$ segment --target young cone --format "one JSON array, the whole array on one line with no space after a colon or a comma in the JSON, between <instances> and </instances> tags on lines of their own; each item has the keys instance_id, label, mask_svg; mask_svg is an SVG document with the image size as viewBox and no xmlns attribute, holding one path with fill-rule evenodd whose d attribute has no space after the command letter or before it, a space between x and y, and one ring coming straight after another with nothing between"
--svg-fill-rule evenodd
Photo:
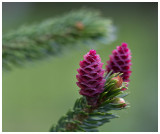
<instances>
[{"instance_id":1,"label":"young cone","mask_svg":"<svg viewBox=\"0 0 160 134\"><path fill-rule=\"evenodd\" d=\"M131 74L131 54L130 49L129 49L127 44L126 43L122 43L122 45L121 46L117 46L117 49L116 49L112 51L112 55L110 55L110 59L111 60L107 61L106 71L110 72L112 70L113 72L111 73L115 73L119 72L124 74L120 77L122 77L124 82L129 82L130 80L129 78Z\"/></svg>"},{"instance_id":2,"label":"young cone","mask_svg":"<svg viewBox=\"0 0 160 134\"><path fill-rule=\"evenodd\" d=\"M89 105L96 105L97 103L98 95L103 92L104 88L105 79L103 78L104 70L102 68L103 63L101 63L101 59L100 59L99 55L97 55L95 50L91 50L85 55L84 56L84 60L82 61L80 61L80 67L81 68L77 69L78 73L76 76L77 80L78 80L77 84L80 88L80 94L86 97Z\"/></svg>"}]
</instances>

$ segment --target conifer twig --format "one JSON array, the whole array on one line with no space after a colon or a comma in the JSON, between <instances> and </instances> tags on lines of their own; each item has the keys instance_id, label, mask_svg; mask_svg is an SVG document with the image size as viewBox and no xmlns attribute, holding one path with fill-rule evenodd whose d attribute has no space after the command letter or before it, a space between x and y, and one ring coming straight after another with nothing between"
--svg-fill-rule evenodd
<instances>
[{"instance_id":1,"label":"conifer twig","mask_svg":"<svg viewBox=\"0 0 160 134\"><path fill-rule=\"evenodd\" d=\"M96 132L98 131L98 127L103 125L108 122L110 122L111 119L118 118L119 116L112 113L111 111L114 110L121 110L130 106L126 103L122 96L123 95L126 93L122 91L123 88L126 88L124 84L124 87L122 86L122 82L118 81L122 78L119 77L119 73L114 73L116 74L109 75L106 79L106 80L109 79L105 85L106 85L104 91L100 94L98 103L95 105L88 105L87 102L86 97L84 97L84 96L76 100L76 101L72 110L69 110L65 115L60 118L57 124L51 127L50 131L53 132ZM120 96L121 94L121 98Z\"/></svg>"},{"instance_id":2,"label":"conifer twig","mask_svg":"<svg viewBox=\"0 0 160 134\"><path fill-rule=\"evenodd\" d=\"M77 99L72 110L69 110L66 115L61 117L56 125L49 130L52 132L76 132L80 131L85 132L93 132L98 131L98 127L110 121L110 119L117 118L117 115L111 113L111 110L120 110L128 107L128 104L123 98L129 94L125 92L128 88L129 78L131 74L131 53L127 43L122 43L122 45L117 47L117 49L113 50L109 61L107 61L108 65L106 66L106 70L102 69L103 64L99 55L93 49L83 56L84 60L80 61L79 65L81 66L77 70L78 74L76 76L78 82L75 82L80 89L79 93L84 96L79 99ZM121 68L120 72L116 72L118 67ZM107 71L108 69L113 70L110 72Z\"/></svg>"}]
</instances>

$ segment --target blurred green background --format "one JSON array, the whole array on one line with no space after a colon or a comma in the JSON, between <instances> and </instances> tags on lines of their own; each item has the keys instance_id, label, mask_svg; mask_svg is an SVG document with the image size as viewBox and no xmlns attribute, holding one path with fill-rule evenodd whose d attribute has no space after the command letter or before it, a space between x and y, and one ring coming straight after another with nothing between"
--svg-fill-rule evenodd
<instances>
[{"instance_id":1,"label":"blurred green background","mask_svg":"<svg viewBox=\"0 0 160 134\"><path fill-rule=\"evenodd\" d=\"M3 34L15 29L16 30L20 25L27 24L31 24L51 17L58 16L68 11L82 7L86 7L100 10L103 16L112 19L114 24L117 28L117 40L108 45L100 45L96 47L97 53L100 54L103 63L105 63L112 51L114 49L123 42L127 42L132 53L132 70L131 81L129 87L130 95L125 98L130 103L131 107L125 110L115 112L120 115L120 118L111 120L111 122L106 124L100 128L100 131L105 132L105 131L112 132L153 132L158 131L158 3L2 3L3 17ZM76 77L77 72L76 69L79 68L79 61L82 60L84 54L88 52L90 48L81 48L66 51L60 56L32 63L28 63L24 68L15 68L10 72L3 72L2 103L2 131L10 132L21 131L26 132L35 131L42 132L49 131L51 125L56 123L59 118L66 113L68 109L72 107L76 99L80 96L78 92L79 89L76 85Z\"/></svg>"}]
</instances>

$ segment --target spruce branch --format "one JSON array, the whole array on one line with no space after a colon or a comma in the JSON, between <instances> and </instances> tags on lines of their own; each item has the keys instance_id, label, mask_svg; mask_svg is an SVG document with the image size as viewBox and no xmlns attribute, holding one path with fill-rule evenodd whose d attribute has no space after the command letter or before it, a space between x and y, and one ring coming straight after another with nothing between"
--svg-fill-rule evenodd
<instances>
[{"instance_id":1,"label":"spruce branch","mask_svg":"<svg viewBox=\"0 0 160 134\"><path fill-rule=\"evenodd\" d=\"M46 57L49 55L56 55L61 52L64 48L77 46L79 44L84 44L84 45L101 43L106 44L113 40L113 34L114 36L113 27L111 20L102 17L98 11L92 10L80 9L82 10L72 11L60 17L48 19L40 23L35 24L27 26L23 26L18 29L11 32L7 34L3 35L3 42L2 46L3 50L2 52L3 64L3 69L11 69L15 65L23 65L24 62L28 60L31 61L35 59L41 59Z\"/></svg>"},{"instance_id":2,"label":"spruce branch","mask_svg":"<svg viewBox=\"0 0 160 134\"><path fill-rule=\"evenodd\" d=\"M129 94L125 91L128 89L129 76L131 75L131 54L127 44L123 42L121 46L117 46L117 50L113 50L112 54L109 61L106 62L110 64L107 65L105 70L102 69L103 64L99 55L93 49L83 56L84 60L80 61L79 65L81 66L77 70L78 74L76 75L77 81L78 79L77 85L80 89L79 93L84 96L76 100L73 110L68 111L66 115L60 118L56 126L54 126L49 130L52 132L76 132L80 131L85 132L93 132L98 131L98 127L110 121L110 119L117 118L118 116L110 112L113 110L120 110L128 107L128 105L123 98ZM117 67L122 68L117 74L113 71L117 71ZM111 71L109 72L107 71L108 67ZM104 72L108 72L105 75Z\"/></svg>"},{"instance_id":3,"label":"spruce branch","mask_svg":"<svg viewBox=\"0 0 160 134\"><path fill-rule=\"evenodd\" d=\"M123 97L124 97L128 94L124 91L122 91L123 88L127 88L126 85L126 83L120 83L123 85L117 87L118 84L119 86L119 82L117 79L113 79L121 76L120 75L119 73L115 73L106 77L106 82L104 90L99 96L99 97L97 105L88 105L86 98L84 96L76 100L75 104L72 110L69 110L66 115L60 118L57 124L50 129L51 132L96 132L98 131L98 127L108 122L110 122L110 119L118 118L119 116L112 113L111 114L111 110L120 110L128 107L128 104L124 101Z\"/></svg>"}]
</instances>

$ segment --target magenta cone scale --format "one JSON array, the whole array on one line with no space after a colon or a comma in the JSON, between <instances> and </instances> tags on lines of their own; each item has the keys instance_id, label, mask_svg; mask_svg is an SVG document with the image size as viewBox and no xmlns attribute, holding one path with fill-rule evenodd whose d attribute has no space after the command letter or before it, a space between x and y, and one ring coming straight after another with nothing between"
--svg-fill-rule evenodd
<instances>
[{"instance_id":1,"label":"magenta cone scale","mask_svg":"<svg viewBox=\"0 0 160 134\"><path fill-rule=\"evenodd\" d=\"M129 78L131 74L131 54L130 49L129 49L127 44L126 43L122 43L122 45L121 46L117 46L117 49L116 49L112 51L112 55L110 55L110 59L111 60L107 61L106 71L110 72L112 70L113 72L111 73L115 73L119 72L123 73L122 77L124 82L128 82L130 81Z\"/></svg>"},{"instance_id":2,"label":"magenta cone scale","mask_svg":"<svg viewBox=\"0 0 160 134\"><path fill-rule=\"evenodd\" d=\"M101 60L98 54L97 55L95 50L91 50L85 55L84 56L84 60L82 61L80 61L80 67L81 68L77 69L78 73L76 76L77 80L78 80L77 84L80 88L79 94L86 96L88 100L90 100L94 101L94 98L97 98L98 95L103 92L104 88L105 79L103 78L104 70L102 68L103 63L101 63ZM93 100L92 98L93 96Z\"/></svg>"}]
</instances>

